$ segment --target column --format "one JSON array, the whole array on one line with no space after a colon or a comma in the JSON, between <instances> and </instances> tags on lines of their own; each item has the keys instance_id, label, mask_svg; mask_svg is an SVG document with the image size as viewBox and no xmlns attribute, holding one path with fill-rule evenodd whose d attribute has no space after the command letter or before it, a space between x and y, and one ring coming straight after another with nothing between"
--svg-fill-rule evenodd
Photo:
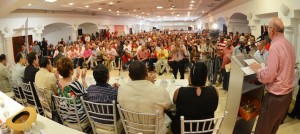
<instances>
[{"instance_id":1,"label":"column","mask_svg":"<svg viewBox=\"0 0 300 134\"><path fill-rule=\"evenodd\" d=\"M14 53L13 49L12 36L8 34L6 34L5 37L5 53L7 57L7 60L9 64L13 64L15 63L14 58Z\"/></svg>"},{"instance_id":2,"label":"column","mask_svg":"<svg viewBox=\"0 0 300 134\"><path fill-rule=\"evenodd\" d=\"M6 51L5 45L3 39L2 34L0 34L0 54L4 54L6 52L5 49Z\"/></svg>"},{"instance_id":3,"label":"column","mask_svg":"<svg viewBox=\"0 0 300 134\"><path fill-rule=\"evenodd\" d=\"M293 34L294 32L293 27L285 27L285 33L284 34L287 39L295 46L297 45L295 44L294 43L293 38Z\"/></svg>"}]
</instances>

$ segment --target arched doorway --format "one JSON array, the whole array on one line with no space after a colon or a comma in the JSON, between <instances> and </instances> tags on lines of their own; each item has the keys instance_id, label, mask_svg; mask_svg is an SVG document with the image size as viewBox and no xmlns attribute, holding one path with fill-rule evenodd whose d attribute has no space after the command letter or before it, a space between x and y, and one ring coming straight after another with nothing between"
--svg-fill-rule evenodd
<instances>
[{"instance_id":1,"label":"arched doorway","mask_svg":"<svg viewBox=\"0 0 300 134\"><path fill-rule=\"evenodd\" d=\"M78 32L78 36L80 36L80 34L90 34L91 36L92 32L94 35L96 32L100 32L98 30L98 28L96 24L87 22L88 23L83 23L78 26L78 31L82 31L80 32Z\"/></svg>"},{"instance_id":2,"label":"arched doorway","mask_svg":"<svg viewBox=\"0 0 300 134\"><path fill-rule=\"evenodd\" d=\"M234 13L230 18L229 16L228 27L228 32L233 32L233 33L237 32L242 33L250 33L251 31L249 25L248 27L249 21L248 23L247 16L245 14L239 13Z\"/></svg>"},{"instance_id":3,"label":"arched doorway","mask_svg":"<svg viewBox=\"0 0 300 134\"><path fill-rule=\"evenodd\" d=\"M42 36L44 38L48 41L48 45L49 44L57 45L58 43L62 38L65 41L67 41L69 36L71 36L73 31L74 31L72 26L70 24L64 23L51 23L53 24L46 25L44 28Z\"/></svg>"}]
</instances>

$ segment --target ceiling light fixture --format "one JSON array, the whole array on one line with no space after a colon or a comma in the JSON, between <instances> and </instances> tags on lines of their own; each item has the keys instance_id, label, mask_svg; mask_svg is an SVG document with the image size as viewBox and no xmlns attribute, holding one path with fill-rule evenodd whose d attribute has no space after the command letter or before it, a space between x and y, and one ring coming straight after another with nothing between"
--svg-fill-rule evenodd
<instances>
[{"instance_id":1,"label":"ceiling light fixture","mask_svg":"<svg viewBox=\"0 0 300 134\"><path fill-rule=\"evenodd\" d=\"M69 3L70 6L74 5L74 3Z\"/></svg>"},{"instance_id":2,"label":"ceiling light fixture","mask_svg":"<svg viewBox=\"0 0 300 134\"><path fill-rule=\"evenodd\" d=\"M109 12L111 12L111 9L109 9Z\"/></svg>"},{"instance_id":3,"label":"ceiling light fixture","mask_svg":"<svg viewBox=\"0 0 300 134\"><path fill-rule=\"evenodd\" d=\"M170 9L172 10L174 8L171 7Z\"/></svg>"},{"instance_id":4,"label":"ceiling light fixture","mask_svg":"<svg viewBox=\"0 0 300 134\"><path fill-rule=\"evenodd\" d=\"M117 14L118 16L120 15L118 14Z\"/></svg>"},{"instance_id":5,"label":"ceiling light fixture","mask_svg":"<svg viewBox=\"0 0 300 134\"><path fill-rule=\"evenodd\" d=\"M98 8L98 10L101 10L103 8Z\"/></svg>"},{"instance_id":6,"label":"ceiling light fixture","mask_svg":"<svg viewBox=\"0 0 300 134\"><path fill-rule=\"evenodd\" d=\"M157 9L162 9L164 7L160 6L157 6Z\"/></svg>"},{"instance_id":7,"label":"ceiling light fixture","mask_svg":"<svg viewBox=\"0 0 300 134\"><path fill-rule=\"evenodd\" d=\"M128 13L127 13L128 15L130 14Z\"/></svg>"},{"instance_id":8,"label":"ceiling light fixture","mask_svg":"<svg viewBox=\"0 0 300 134\"><path fill-rule=\"evenodd\" d=\"M114 2L109 2L110 5L114 4L112 3Z\"/></svg>"},{"instance_id":9,"label":"ceiling light fixture","mask_svg":"<svg viewBox=\"0 0 300 134\"><path fill-rule=\"evenodd\" d=\"M116 12L119 13L119 11Z\"/></svg>"},{"instance_id":10,"label":"ceiling light fixture","mask_svg":"<svg viewBox=\"0 0 300 134\"><path fill-rule=\"evenodd\" d=\"M136 12L135 8L133 11Z\"/></svg>"},{"instance_id":11,"label":"ceiling light fixture","mask_svg":"<svg viewBox=\"0 0 300 134\"><path fill-rule=\"evenodd\" d=\"M189 7L189 9L192 9L192 7Z\"/></svg>"},{"instance_id":12,"label":"ceiling light fixture","mask_svg":"<svg viewBox=\"0 0 300 134\"><path fill-rule=\"evenodd\" d=\"M191 4L190 7L193 7L195 5Z\"/></svg>"},{"instance_id":13,"label":"ceiling light fixture","mask_svg":"<svg viewBox=\"0 0 300 134\"><path fill-rule=\"evenodd\" d=\"M28 6L31 6L33 4L29 3Z\"/></svg>"},{"instance_id":14,"label":"ceiling light fixture","mask_svg":"<svg viewBox=\"0 0 300 134\"><path fill-rule=\"evenodd\" d=\"M47 2L56 2L58 0L44 0Z\"/></svg>"},{"instance_id":15,"label":"ceiling light fixture","mask_svg":"<svg viewBox=\"0 0 300 134\"><path fill-rule=\"evenodd\" d=\"M173 12L170 14L175 14Z\"/></svg>"},{"instance_id":16,"label":"ceiling light fixture","mask_svg":"<svg viewBox=\"0 0 300 134\"><path fill-rule=\"evenodd\" d=\"M202 13L205 13L205 11L202 11Z\"/></svg>"},{"instance_id":17,"label":"ceiling light fixture","mask_svg":"<svg viewBox=\"0 0 300 134\"><path fill-rule=\"evenodd\" d=\"M191 3L192 3L196 2L192 0Z\"/></svg>"},{"instance_id":18,"label":"ceiling light fixture","mask_svg":"<svg viewBox=\"0 0 300 134\"><path fill-rule=\"evenodd\" d=\"M84 6L87 8L89 8L89 5Z\"/></svg>"}]
</instances>

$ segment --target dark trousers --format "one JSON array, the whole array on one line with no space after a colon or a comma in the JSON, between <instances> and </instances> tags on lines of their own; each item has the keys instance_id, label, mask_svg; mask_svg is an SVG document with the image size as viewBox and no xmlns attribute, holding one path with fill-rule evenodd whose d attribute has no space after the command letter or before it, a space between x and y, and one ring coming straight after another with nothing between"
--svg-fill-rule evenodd
<instances>
[{"instance_id":1,"label":"dark trousers","mask_svg":"<svg viewBox=\"0 0 300 134\"><path fill-rule=\"evenodd\" d=\"M172 68L174 77L175 77L176 80L177 78L177 74L179 70L180 75L180 79L184 79L185 64L182 60L180 61L173 61L172 65L173 67Z\"/></svg>"},{"instance_id":2,"label":"dark trousers","mask_svg":"<svg viewBox=\"0 0 300 134\"><path fill-rule=\"evenodd\" d=\"M217 57L214 61L213 77L213 79L212 83L214 83L215 84L217 79L218 73L220 74L220 76L218 80L219 83L223 82L222 81L222 73L220 73L219 72L220 69L222 64L222 59L218 58Z\"/></svg>"},{"instance_id":3,"label":"dark trousers","mask_svg":"<svg viewBox=\"0 0 300 134\"><path fill-rule=\"evenodd\" d=\"M119 67L119 63L120 57L119 56L115 56L115 61L116 67Z\"/></svg>"},{"instance_id":4,"label":"dark trousers","mask_svg":"<svg viewBox=\"0 0 300 134\"><path fill-rule=\"evenodd\" d=\"M149 61L149 66L148 64L149 70L149 71L153 71L154 69L154 63L158 62L157 61L157 58L150 58Z\"/></svg>"},{"instance_id":5,"label":"dark trousers","mask_svg":"<svg viewBox=\"0 0 300 134\"><path fill-rule=\"evenodd\" d=\"M295 104L293 109L291 113L293 115L298 117L299 119L300 115L300 88L299 86L298 94L297 95Z\"/></svg>"},{"instance_id":6,"label":"dark trousers","mask_svg":"<svg viewBox=\"0 0 300 134\"><path fill-rule=\"evenodd\" d=\"M83 68L83 60L84 62L83 58L74 58L73 61L73 65L74 69L79 66L82 68Z\"/></svg>"},{"instance_id":7,"label":"dark trousers","mask_svg":"<svg viewBox=\"0 0 300 134\"><path fill-rule=\"evenodd\" d=\"M292 92L288 93L290 94L282 95L276 95L269 93L267 93L264 97L261 110L259 116L255 130L255 134L276 134L277 130L278 130L279 126L283 121L287 112L292 99Z\"/></svg>"},{"instance_id":8,"label":"dark trousers","mask_svg":"<svg viewBox=\"0 0 300 134\"><path fill-rule=\"evenodd\" d=\"M226 70L224 69L221 70L223 77L223 85L222 85L224 90L228 90L230 76L230 72L226 72Z\"/></svg>"}]
</instances>

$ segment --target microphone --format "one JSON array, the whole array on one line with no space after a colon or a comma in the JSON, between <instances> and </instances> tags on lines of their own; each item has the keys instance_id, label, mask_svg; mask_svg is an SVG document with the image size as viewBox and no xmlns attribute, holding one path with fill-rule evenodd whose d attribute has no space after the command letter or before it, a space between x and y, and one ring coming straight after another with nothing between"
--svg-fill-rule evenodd
<instances>
[{"instance_id":1,"label":"microphone","mask_svg":"<svg viewBox=\"0 0 300 134\"><path fill-rule=\"evenodd\" d=\"M266 31L256 39L264 39L264 37L268 35L268 32Z\"/></svg>"}]
</instances>

